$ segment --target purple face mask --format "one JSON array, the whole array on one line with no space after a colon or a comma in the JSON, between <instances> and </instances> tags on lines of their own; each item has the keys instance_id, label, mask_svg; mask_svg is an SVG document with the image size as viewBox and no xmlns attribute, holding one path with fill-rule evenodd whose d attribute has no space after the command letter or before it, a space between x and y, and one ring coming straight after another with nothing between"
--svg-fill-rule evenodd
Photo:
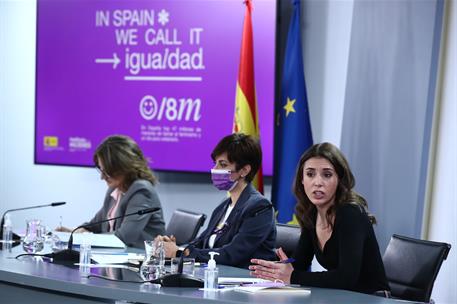
<instances>
[{"instance_id":1,"label":"purple face mask","mask_svg":"<svg viewBox=\"0 0 457 304\"><path fill-rule=\"evenodd\" d=\"M211 169L211 176L213 185L218 189L224 191L229 191L233 189L236 185L238 181L235 181L231 180L231 172L230 170L218 169Z\"/></svg>"}]
</instances>

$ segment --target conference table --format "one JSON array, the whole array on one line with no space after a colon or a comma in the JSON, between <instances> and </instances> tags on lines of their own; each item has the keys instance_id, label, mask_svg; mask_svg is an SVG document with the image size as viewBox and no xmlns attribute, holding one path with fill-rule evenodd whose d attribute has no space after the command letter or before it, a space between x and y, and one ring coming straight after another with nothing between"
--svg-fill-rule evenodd
<instances>
[{"instance_id":1,"label":"conference table","mask_svg":"<svg viewBox=\"0 0 457 304\"><path fill-rule=\"evenodd\" d=\"M311 292L307 294L301 294L282 292L276 293L247 293L228 289L214 292L201 290L197 288L180 288L162 287L156 284L114 281L90 277L76 266L71 267L52 263L43 259L29 256L17 258L14 257L24 252L21 245L10 249L0 250L0 303L45 303L50 304L59 303L81 303L85 304L102 303L263 303L317 303L321 304L350 303L400 303L394 300L344 290L315 288L310 288ZM219 276L228 277L249 277L249 270L219 265ZM137 274L128 269L114 271L124 271L136 276ZM100 268L92 268L91 271L101 271Z\"/></svg>"}]
</instances>

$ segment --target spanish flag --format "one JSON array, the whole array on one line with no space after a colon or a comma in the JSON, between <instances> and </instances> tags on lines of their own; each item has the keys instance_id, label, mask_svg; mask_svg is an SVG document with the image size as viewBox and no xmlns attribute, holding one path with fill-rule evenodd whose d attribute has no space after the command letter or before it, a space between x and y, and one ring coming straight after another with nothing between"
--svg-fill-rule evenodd
<instances>
[{"instance_id":1,"label":"spanish flag","mask_svg":"<svg viewBox=\"0 0 457 304\"><path fill-rule=\"evenodd\" d=\"M253 36L251 14L252 8L252 4L251 0L245 0L246 9L243 27L240 58L239 72L236 92L236 96L233 132L242 132L242 133L255 136L260 137L258 121L258 115L254 76ZM263 193L263 186L262 166L261 165L253 181L253 184L259 192Z\"/></svg>"}]
</instances>

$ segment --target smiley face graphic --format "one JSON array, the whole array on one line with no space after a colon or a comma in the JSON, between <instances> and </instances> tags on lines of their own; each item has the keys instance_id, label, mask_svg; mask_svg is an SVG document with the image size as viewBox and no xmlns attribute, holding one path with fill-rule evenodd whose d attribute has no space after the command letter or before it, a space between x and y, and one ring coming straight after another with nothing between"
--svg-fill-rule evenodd
<instances>
[{"instance_id":1,"label":"smiley face graphic","mask_svg":"<svg viewBox=\"0 0 457 304\"><path fill-rule=\"evenodd\" d=\"M156 99L152 96L151 95L147 95L142 98L140 102L139 109L141 116L146 120L150 120L154 119L157 113L158 107Z\"/></svg>"}]
</instances>

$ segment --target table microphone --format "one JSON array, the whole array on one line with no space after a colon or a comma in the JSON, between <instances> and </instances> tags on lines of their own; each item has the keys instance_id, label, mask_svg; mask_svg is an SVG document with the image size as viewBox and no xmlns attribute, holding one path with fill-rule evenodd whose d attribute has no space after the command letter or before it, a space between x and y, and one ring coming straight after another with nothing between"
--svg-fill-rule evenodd
<instances>
[{"instance_id":1,"label":"table microphone","mask_svg":"<svg viewBox=\"0 0 457 304\"><path fill-rule=\"evenodd\" d=\"M134 215L141 215L154 212L160 210L159 206L154 208L148 208L144 209L134 212L110 218L92 223L86 224L81 225L72 230L68 241L68 245L67 249L57 252L43 255L54 260L52 261L55 263L71 264L79 262L79 251L72 250L73 244L73 234L77 229L81 228L85 228L97 225L109 221Z\"/></svg>"},{"instance_id":2,"label":"table microphone","mask_svg":"<svg viewBox=\"0 0 457 304\"><path fill-rule=\"evenodd\" d=\"M203 280L187 274L184 274L183 271L184 258L185 258L184 254L187 249L195 244L195 241L188 244L182 252L178 265L177 273L171 274L166 275L154 281L156 281L164 287L192 287L203 288L204 284Z\"/></svg>"},{"instance_id":3,"label":"table microphone","mask_svg":"<svg viewBox=\"0 0 457 304\"><path fill-rule=\"evenodd\" d=\"M7 210L4 212L1 220L0 229L0 236L3 235L3 228L5 217L6 214L10 212L31 209L46 207L53 207L60 206L66 204L66 202L53 202L53 203L41 205L27 207L11 209ZM16 235L18 234L13 233L13 240L20 240L20 236Z\"/></svg>"}]
</instances>

